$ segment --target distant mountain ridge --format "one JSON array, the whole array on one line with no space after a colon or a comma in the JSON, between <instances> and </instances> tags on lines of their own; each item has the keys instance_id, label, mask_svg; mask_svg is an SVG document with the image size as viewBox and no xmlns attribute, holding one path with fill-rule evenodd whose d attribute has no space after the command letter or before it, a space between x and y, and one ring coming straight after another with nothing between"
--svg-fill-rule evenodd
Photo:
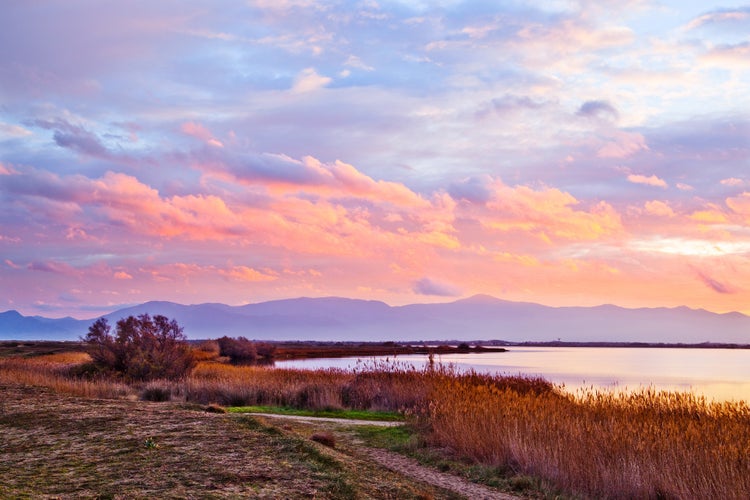
<instances>
[{"instance_id":1,"label":"distant mountain ridge","mask_svg":"<svg viewBox=\"0 0 750 500\"><path fill-rule=\"evenodd\" d=\"M750 317L737 312L720 314L685 307L628 309L612 305L589 307L551 307L533 303L505 301L485 294L445 303L390 306L384 302L334 297L285 299L238 306L213 303L186 305L161 301L148 302L104 315L113 325L119 318L146 313L164 315L177 320L189 338L216 338L226 335L262 340L322 340L345 341L422 340L504 340L512 342L536 341L597 342L725 343L750 344ZM24 316L15 311L0 312L0 340L75 340L86 333L88 327L96 318L81 320L70 318L53 319L36 316Z\"/></svg>"}]
</instances>

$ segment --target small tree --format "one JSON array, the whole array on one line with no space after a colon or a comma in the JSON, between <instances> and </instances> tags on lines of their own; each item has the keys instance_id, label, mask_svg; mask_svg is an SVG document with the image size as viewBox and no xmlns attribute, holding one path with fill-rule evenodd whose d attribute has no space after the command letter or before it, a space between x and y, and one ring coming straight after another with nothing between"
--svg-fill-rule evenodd
<instances>
[{"instance_id":1,"label":"small tree","mask_svg":"<svg viewBox=\"0 0 750 500\"><path fill-rule=\"evenodd\" d=\"M268 343L259 343L253 342L244 337L232 338L225 336L217 340L221 357L222 356L230 357L230 362L240 364L253 364L259 362L267 362L272 361L275 355L276 347Z\"/></svg>"},{"instance_id":2,"label":"small tree","mask_svg":"<svg viewBox=\"0 0 750 500\"><path fill-rule=\"evenodd\" d=\"M235 339L225 336L217 340L220 348L220 355L229 357L232 363L253 363L257 361L258 356L255 344L244 337L240 337Z\"/></svg>"},{"instance_id":3,"label":"small tree","mask_svg":"<svg viewBox=\"0 0 750 500\"><path fill-rule=\"evenodd\" d=\"M90 326L87 334L83 339L88 345L88 351L95 364L104 369L118 373L131 380L147 380L159 378L176 379L187 375L195 365L195 360L181 328L176 322L158 314L152 318L147 313L137 317L131 316L119 320L116 324L115 335L111 335L111 329L105 317L98 319Z\"/></svg>"}]
</instances>

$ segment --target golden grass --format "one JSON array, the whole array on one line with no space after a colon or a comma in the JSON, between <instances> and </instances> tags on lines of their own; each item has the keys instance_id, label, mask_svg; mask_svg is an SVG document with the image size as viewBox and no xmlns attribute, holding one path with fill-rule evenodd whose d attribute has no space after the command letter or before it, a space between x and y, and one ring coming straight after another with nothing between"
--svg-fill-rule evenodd
<instances>
[{"instance_id":1,"label":"golden grass","mask_svg":"<svg viewBox=\"0 0 750 500\"><path fill-rule=\"evenodd\" d=\"M462 373L443 367L419 370L402 364L380 363L350 371L332 369L311 371L230 365L216 362L200 362L189 378L179 381L157 381L130 386L105 378L88 379L72 375L87 359L86 355L69 353L29 358L0 358L0 380L49 387L57 391L89 397L118 397L148 394L204 404L218 404L224 406L275 405L314 409L348 408L405 411L429 443L452 451L457 457L521 474L539 477L552 488L587 498L747 498L750 491L750 409L745 402L713 403L692 394L647 390L631 393L613 393L585 390L569 396L541 379Z\"/></svg>"},{"instance_id":2,"label":"golden grass","mask_svg":"<svg viewBox=\"0 0 750 500\"><path fill-rule=\"evenodd\" d=\"M605 498L746 498L750 490L750 410L745 403L712 403L688 393L659 392L651 390L617 394L588 390L571 397L555 392L521 394L513 390L446 378L436 386L419 418L433 444L449 447L459 455L483 463L542 478L554 487L586 497Z\"/></svg>"},{"instance_id":3,"label":"golden grass","mask_svg":"<svg viewBox=\"0 0 750 500\"><path fill-rule=\"evenodd\" d=\"M92 398L116 398L126 396L134 393L128 385L116 381L104 379L88 379L71 375L74 370L90 362L91 358L88 354L80 352L61 353L24 358L18 357L11 357L0 359L0 381L50 388L57 392Z\"/></svg>"}]
</instances>

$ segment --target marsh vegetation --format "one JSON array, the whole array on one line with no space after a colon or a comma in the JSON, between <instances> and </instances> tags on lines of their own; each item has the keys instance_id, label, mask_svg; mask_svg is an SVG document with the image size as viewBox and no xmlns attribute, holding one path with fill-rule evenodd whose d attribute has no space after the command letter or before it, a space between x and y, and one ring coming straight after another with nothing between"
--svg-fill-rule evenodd
<instances>
[{"instance_id":1,"label":"marsh vegetation","mask_svg":"<svg viewBox=\"0 0 750 500\"><path fill-rule=\"evenodd\" d=\"M101 375L91 377L79 368L91 360L84 352L64 352L30 357L15 355L0 359L0 382L48 388L59 394L115 400L142 399L228 407L259 405L314 410L353 409L401 413L414 436L411 447L429 448L456 462L483 466L509 478L534 478L540 491L586 498L747 498L750 488L750 409L745 402L710 402L692 394L644 390L617 394L588 390L569 395L542 379L463 373L439 365L420 369L396 363L377 363L349 371L328 369L311 371L233 365L205 354L190 375L177 380L126 381Z\"/></svg>"}]
</instances>

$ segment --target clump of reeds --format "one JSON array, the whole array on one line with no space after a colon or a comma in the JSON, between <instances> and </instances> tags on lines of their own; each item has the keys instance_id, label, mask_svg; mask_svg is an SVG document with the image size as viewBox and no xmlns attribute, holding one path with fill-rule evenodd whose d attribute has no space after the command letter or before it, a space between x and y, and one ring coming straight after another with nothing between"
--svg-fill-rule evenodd
<instances>
[{"instance_id":1,"label":"clump of reeds","mask_svg":"<svg viewBox=\"0 0 750 500\"><path fill-rule=\"evenodd\" d=\"M473 378L447 377L434 387L429 404L421 409L420 420L432 443L453 449L458 455L486 464L542 478L552 486L583 496L601 498L744 498L750 491L750 410L745 403L712 403L688 393L659 392L648 389L633 393L613 393L590 390L571 396L555 391L519 391L517 387L497 385L490 377L485 384Z\"/></svg>"},{"instance_id":2,"label":"clump of reeds","mask_svg":"<svg viewBox=\"0 0 750 500\"><path fill-rule=\"evenodd\" d=\"M50 388L58 392L93 398L116 398L129 395L133 392L131 387L116 380L77 375L80 373L88 373L85 368L91 362L91 358L86 353L73 353L69 352L32 357L12 357L0 359L0 382L22 384L46 387Z\"/></svg>"}]
</instances>

